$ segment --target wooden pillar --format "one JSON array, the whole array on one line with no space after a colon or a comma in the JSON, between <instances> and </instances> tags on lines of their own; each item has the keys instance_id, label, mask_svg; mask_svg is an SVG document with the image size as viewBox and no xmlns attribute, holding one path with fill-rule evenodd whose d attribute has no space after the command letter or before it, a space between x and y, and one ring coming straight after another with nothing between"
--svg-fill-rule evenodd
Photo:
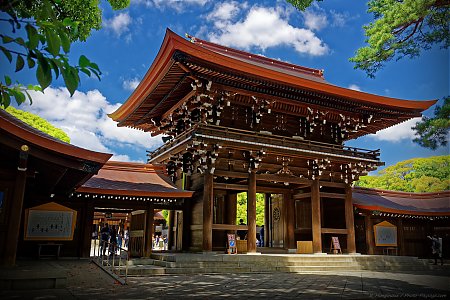
<instances>
[{"instance_id":1,"label":"wooden pillar","mask_svg":"<svg viewBox=\"0 0 450 300\"><path fill-rule=\"evenodd\" d=\"M373 226L373 222L371 218L370 212L368 212L365 216L365 224L366 238L367 254L372 255L374 254L374 237Z\"/></svg>"},{"instance_id":2,"label":"wooden pillar","mask_svg":"<svg viewBox=\"0 0 450 300\"><path fill-rule=\"evenodd\" d=\"M321 224L321 207L320 203L321 201L320 197L319 180L313 180L311 188L311 197L312 219L312 225L313 247L313 253L322 253L322 249L321 230L322 229Z\"/></svg>"},{"instance_id":3,"label":"wooden pillar","mask_svg":"<svg viewBox=\"0 0 450 300\"><path fill-rule=\"evenodd\" d=\"M232 191L227 191L225 202L225 224L236 225L237 211L237 193L231 192ZM236 234L236 230L230 230L232 231L227 231L227 233L232 234Z\"/></svg>"},{"instance_id":4,"label":"wooden pillar","mask_svg":"<svg viewBox=\"0 0 450 300\"><path fill-rule=\"evenodd\" d=\"M92 201L88 201L90 202L85 202L83 209L82 218L80 219L83 224L81 224L83 229L82 241L81 245L82 245L80 256L84 258L89 258L90 256L91 247L92 239L92 233L94 214L94 205Z\"/></svg>"},{"instance_id":5,"label":"wooden pillar","mask_svg":"<svg viewBox=\"0 0 450 300\"><path fill-rule=\"evenodd\" d=\"M154 215L154 211L153 204L149 204L147 209L146 212L145 235L144 256L149 258L152 252L152 239L153 235Z\"/></svg>"},{"instance_id":6,"label":"wooden pillar","mask_svg":"<svg viewBox=\"0 0 450 300\"><path fill-rule=\"evenodd\" d=\"M26 183L28 152L29 149L27 145L22 145L19 156L19 160L13 194L11 201L10 210L6 214L8 217L8 222L5 241L7 241L4 252L4 257L2 257L2 266L14 266L16 261L16 255L20 229L23 206Z\"/></svg>"},{"instance_id":7,"label":"wooden pillar","mask_svg":"<svg viewBox=\"0 0 450 300\"><path fill-rule=\"evenodd\" d=\"M192 221L192 203L191 199L185 199L183 206L182 217L182 241L181 250L185 250L189 249L191 242L191 226L190 228ZM191 186L191 176L185 175L184 188L186 190L190 190Z\"/></svg>"},{"instance_id":8,"label":"wooden pillar","mask_svg":"<svg viewBox=\"0 0 450 300\"><path fill-rule=\"evenodd\" d=\"M398 254L402 256L406 255L405 246L404 233L403 226L403 222L401 217L398 218L397 226L398 234L399 252Z\"/></svg>"},{"instance_id":9,"label":"wooden pillar","mask_svg":"<svg viewBox=\"0 0 450 300\"><path fill-rule=\"evenodd\" d=\"M168 235L168 250L172 250L174 245L175 245L174 230L173 232L174 224L174 217L175 211L171 210L169 210L169 214Z\"/></svg>"},{"instance_id":10,"label":"wooden pillar","mask_svg":"<svg viewBox=\"0 0 450 300\"><path fill-rule=\"evenodd\" d=\"M347 249L348 253L356 253L355 233L354 220L354 214L352 196L352 190L351 186L347 183L345 190L345 217L347 232Z\"/></svg>"},{"instance_id":11,"label":"wooden pillar","mask_svg":"<svg viewBox=\"0 0 450 300\"><path fill-rule=\"evenodd\" d=\"M283 204L285 208L285 213L286 219L285 226L285 240L286 242L285 247L288 249L292 249L296 248L295 241L295 230L294 232L295 226L295 202L290 193L284 193L283 196Z\"/></svg>"},{"instance_id":12,"label":"wooden pillar","mask_svg":"<svg viewBox=\"0 0 450 300\"><path fill-rule=\"evenodd\" d=\"M269 245L270 230L270 219L271 213L270 204L271 194L265 194L264 211L264 247L268 247Z\"/></svg>"},{"instance_id":13,"label":"wooden pillar","mask_svg":"<svg viewBox=\"0 0 450 300\"><path fill-rule=\"evenodd\" d=\"M251 170L248 181L247 214L247 218L248 222L247 223L248 227L247 242L247 253L256 253L256 174L255 170Z\"/></svg>"},{"instance_id":14,"label":"wooden pillar","mask_svg":"<svg viewBox=\"0 0 450 300\"><path fill-rule=\"evenodd\" d=\"M208 168L204 176L203 204L203 251L212 251L212 235L213 213L213 176Z\"/></svg>"}]
</instances>

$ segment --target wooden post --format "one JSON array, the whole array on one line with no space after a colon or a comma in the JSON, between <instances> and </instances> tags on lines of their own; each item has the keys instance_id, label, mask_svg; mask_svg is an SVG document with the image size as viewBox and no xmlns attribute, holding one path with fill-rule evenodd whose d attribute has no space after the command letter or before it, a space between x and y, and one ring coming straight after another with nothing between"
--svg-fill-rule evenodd
<instances>
[{"instance_id":1,"label":"wooden post","mask_svg":"<svg viewBox=\"0 0 450 300\"><path fill-rule=\"evenodd\" d=\"M225 205L225 224L236 225L237 211L237 193L231 192L232 191L227 191ZM229 230L231 231L227 231L227 233L232 234L236 234L236 230Z\"/></svg>"},{"instance_id":2,"label":"wooden post","mask_svg":"<svg viewBox=\"0 0 450 300\"><path fill-rule=\"evenodd\" d=\"M345 216L347 232L347 252L350 253L356 253L355 233L354 220L353 204L352 197L352 190L351 186L347 183L345 190Z\"/></svg>"},{"instance_id":3,"label":"wooden post","mask_svg":"<svg viewBox=\"0 0 450 300\"><path fill-rule=\"evenodd\" d=\"M182 213L182 241L181 250L185 250L189 249L191 242L191 231L190 226L192 222L192 201L184 201ZM185 190L190 190L191 186L191 176L185 175L185 187L184 185Z\"/></svg>"},{"instance_id":4,"label":"wooden post","mask_svg":"<svg viewBox=\"0 0 450 300\"><path fill-rule=\"evenodd\" d=\"M365 224L366 238L367 254L372 255L374 254L374 239L373 224L370 213L369 211L365 216Z\"/></svg>"},{"instance_id":5,"label":"wooden post","mask_svg":"<svg viewBox=\"0 0 450 300\"><path fill-rule=\"evenodd\" d=\"M286 223L285 234L285 240L286 242L285 247L288 249L294 249L296 248L295 239L295 233L294 229L295 225L295 204L291 194L289 193L284 193L283 196L283 204L285 208Z\"/></svg>"},{"instance_id":6,"label":"wooden post","mask_svg":"<svg viewBox=\"0 0 450 300\"><path fill-rule=\"evenodd\" d=\"M154 211L153 204L149 204L147 209L146 212L145 239L144 254L145 257L149 257L151 256L153 243L152 243L154 219Z\"/></svg>"},{"instance_id":7,"label":"wooden post","mask_svg":"<svg viewBox=\"0 0 450 300\"><path fill-rule=\"evenodd\" d=\"M91 247L92 243L92 233L94 214L94 205L92 201L86 201L83 208L82 218L80 219L83 224L80 224L83 229L82 243L80 243L82 246L81 253L81 257L85 258L89 258L90 256Z\"/></svg>"},{"instance_id":8,"label":"wooden post","mask_svg":"<svg viewBox=\"0 0 450 300\"><path fill-rule=\"evenodd\" d=\"M175 211L171 210L169 210L169 217L168 230L168 234L167 239L168 237L168 250L172 250L174 245L175 245L174 234L173 228L174 226L174 217Z\"/></svg>"},{"instance_id":9,"label":"wooden post","mask_svg":"<svg viewBox=\"0 0 450 300\"><path fill-rule=\"evenodd\" d=\"M270 228L270 217L271 213L270 206L270 202L271 194L267 194L267 193L263 196L265 196L264 209L264 243L263 247L267 247L269 246Z\"/></svg>"},{"instance_id":10,"label":"wooden post","mask_svg":"<svg viewBox=\"0 0 450 300\"><path fill-rule=\"evenodd\" d=\"M404 236L403 223L402 218L399 217L398 220L397 224L398 236L398 246L399 250L398 254L401 256L404 256L406 252L405 249L405 243Z\"/></svg>"},{"instance_id":11,"label":"wooden post","mask_svg":"<svg viewBox=\"0 0 450 300\"><path fill-rule=\"evenodd\" d=\"M5 241L7 241L4 252L4 257L2 257L2 265L7 266L14 266L16 262L16 255L19 236L24 198L26 181L27 174L28 146L22 144L19 156L19 160L13 194L9 212L5 213L8 217L8 222Z\"/></svg>"},{"instance_id":12,"label":"wooden post","mask_svg":"<svg viewBox=\"0 0 450 300\"><path fill-rule=\"evenodd\" d=\"M204 176L203 204L203 251L212 251L212 234L213 212L213 176L210 172L209 167Z\"/></svg>"},{"instance_id":13,"label":"wooden post","mask_svg":"<svg viewBox=\"0 0 450 300\"><path fill-rule=\"evenodd\" d=\"M320 197L319 180L314 180L311 186L311 197L312 219L312 225L313 247L313 253L322 253L321 227L321 207L320 203L321 201Z\"/></svg>"},{"instance_id":14,"label":"wooden post","mask_svg":"<svg viewBox=\"0 0 450 300\"><path fill-rule=\"evenodd\" d=\"M247 253L256 253L256 174L255 170L251 170L248 181L248 187L247 218L248 222L247 223L248 227L247 240Z\"/></svg>"}]
</instances>

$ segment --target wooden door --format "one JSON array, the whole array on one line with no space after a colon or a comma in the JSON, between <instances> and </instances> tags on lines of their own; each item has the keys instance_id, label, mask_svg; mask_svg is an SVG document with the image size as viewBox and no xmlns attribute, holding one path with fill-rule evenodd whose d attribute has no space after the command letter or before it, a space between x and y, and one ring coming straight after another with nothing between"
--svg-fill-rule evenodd
<instances>
[{"instance_id":1,"label":"wooden door","mask_svg":"<svg viewBox=\"0 0 450 300\"><path fill-rule=\"evenodd\" d=\"M271 235L272 243L272 247L284 247L284 222L285 216L283 216L283 194L273 194L271 198L271 211L272 231L271 229L272 237Z\"/></svg>"},{"instance_id":2,"label":"wooden door","mask_svg":"<svg viewBox=\"0 0 450 300\"><path fill-rule=\"evenodd\" d=\"M144 257L145 238L145 234L146 214L144 210L139 210L131 212L130 233L129 244L128 248L129 252L132 257Z\"/></svg>"}]
</instances>

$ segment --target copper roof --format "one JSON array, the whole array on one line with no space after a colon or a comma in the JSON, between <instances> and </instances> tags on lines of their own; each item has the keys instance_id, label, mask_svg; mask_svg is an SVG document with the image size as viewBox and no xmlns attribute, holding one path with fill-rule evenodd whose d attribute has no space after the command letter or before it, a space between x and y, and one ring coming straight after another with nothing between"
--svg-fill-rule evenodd
<instances>
[{"instance_id":1,"label":"copper roof","mask_svg":"<svg viewBox=\"0 0 450 300\"><path fill-rule=\"evenodd\" d=\"M450 215L450 191L437 192L433 193L415 193L391 191L355 187L353 190L353 205L359 208L367 210L391 213L397 213L415 215Z\"/></svg>"},{"instance_id":2,"label":"copper roof","mask_svg":"<svg viewBox=\"0 0 450 300\"><path fill-rule=\"evenodd\" d=\"M103 164L112 156L112 154L97 152L78 147L62 141L51 136L27 124L8 113L4 109L0 109L0 129L12 134L26 142L47 149L48 151L66 155Z\"/></svg>"},{"instance_id":3,"label":"copper roof","mask_svg":"<svg viewBox=\"0 0 450 300\"><path fill-rule=\"evenodd\" d=\"M269 83L274 88L283 86L287 89L297 89L312 93L312 97L322 97L325 104L332 97L341 102L342 107L356 106L373 111L382 112L392 110L396 113L405 115L398 120L387 123L379 129L391 126L415 116L419 116L421 111L425 110L434 104L437 100L419 101L410 101L375 95L336 86L325 82L322 77L321 71L317 70L280 62L242 51L195 39L195 42L190 42L167 29L166 35L159 51L153 63L139 85L125 103L109 116L123 126L130 126L147 131L151 129L150 118L157 115L161 115L179 102L190 90L189 74L193 71L205 76L211 76L219 80L237 80L250 86L267 87ZM186 56L188 61L185 65L181 64L175 59L178 54Z\"/></svg>"},{"instance_id":4,"label":"copper roof","mask_svg":"<svg viewBox=\"0 0 450 300\"><path fill-rule=\"evenodd\" d=\"M193 192L179 189L171 183L168 177L163 172L163 167L148 164L110 161L103 166L96 175L87 181L84 185L77 189L77 192L91 193L109 195L136 196L156 197L165 198L180 198L191 197Z\"/></svg>"}]
</instances>

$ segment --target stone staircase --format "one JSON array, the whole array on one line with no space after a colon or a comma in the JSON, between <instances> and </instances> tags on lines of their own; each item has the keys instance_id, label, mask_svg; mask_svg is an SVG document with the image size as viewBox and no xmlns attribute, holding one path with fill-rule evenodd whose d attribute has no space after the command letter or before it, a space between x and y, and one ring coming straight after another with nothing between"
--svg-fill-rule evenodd
<instances>
[{"instance_id":1,"label":"stone staircase","mask_svg":"<svg viewBox=\"0 0 450 300\"><path fill-rule=\"evenodd\" d=\"M228 274L237 273L261 273L292 272L296 273L319 272L360 271L368 270L373 271L417 271L430 270L430 266L425 262L415 257L398 256L362 255L328 255L324 254L314 255L284 254L241 254L233 255L209 253L205 254L185 253L155 253L149 258L133 259L129 261L128 276L144 276L178 274L209 274L224 273Z\"/></svg>"}]
</instances>

